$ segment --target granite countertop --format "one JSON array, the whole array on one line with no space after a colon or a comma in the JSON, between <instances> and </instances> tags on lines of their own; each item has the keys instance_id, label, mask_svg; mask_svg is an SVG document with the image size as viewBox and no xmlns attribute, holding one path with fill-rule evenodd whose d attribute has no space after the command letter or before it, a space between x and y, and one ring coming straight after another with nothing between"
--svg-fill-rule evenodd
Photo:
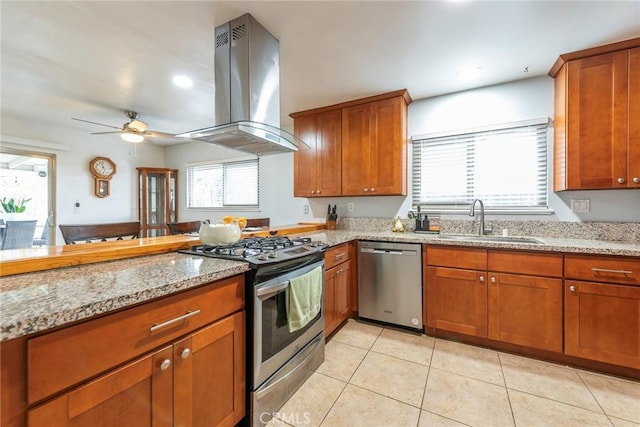
<instances>
[{"instance_id":1,"label":"granite countertop","mask_svg":"<svg viewBox=\"0 0 640 427\"><path fill-rule=\"evenodd\" d=\"M165 254L139 257L10 276L2 278L0 286L0 341L4 341L80 320L198 286L245 272L249 269L248 263L202 257L174 252Z\"/></svg>"},{"instance_id":2,"label":"granite countertop","mask_svg":"<svg viewBox=\"0 0 640 427\"><path fill-rule=\"evenodd\" d=\"M580 254L606 255L640 257L640 244L581 239L565 239L542 237L533 237L541 243L507 242L500 242L476 240L447 240L436 234L424 234L411 232L397 233L389 231L378 232L366 231L324 230L320 232L305 233L304 235L327 243L332 246L354 240L373 240L406 243L422 243L453 246L480 247L490 249L500 249L571 253ZM486 236L490 238L495 236Z\"/></svg>"},{"instance_id":3,"label":"granite countertop","mask_svg":"<svg viewBox=\"0 0 640 427\"><path fill-rule=\"evenodd\" d=\"M5 341L143 302L235 275L250 270L246 262L215 259L174 252L63 268L3 277L0 286L0 340ZM371 240L501 249L640 257L640 245L593 240L535 237L542 243L459 241L445 240L437 235L421 234L410 232L401 233L366 231L324 230L300 234L333 246L355 240Z\"/></svg>"}]
</instances>

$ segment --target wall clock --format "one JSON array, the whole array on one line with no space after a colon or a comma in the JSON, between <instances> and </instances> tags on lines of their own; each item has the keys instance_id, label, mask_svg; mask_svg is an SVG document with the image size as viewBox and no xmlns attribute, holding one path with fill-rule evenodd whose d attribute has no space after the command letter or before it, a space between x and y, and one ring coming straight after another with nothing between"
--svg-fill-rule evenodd
<instances>
[{"instance_id":1,"label":"wall clock","mask_svg":"<svg viewBox=\"0 0 640 427\"><path fill-rule=\"evenodd\" d=\"M96 157L90 161L89 165L90 171L94 178L95 183L94 188L94 194L98 197L104 198L110 196L110 181L112 177L116 172L116 165L111 159L104 157Z\"/></svg>"}]
</instances>

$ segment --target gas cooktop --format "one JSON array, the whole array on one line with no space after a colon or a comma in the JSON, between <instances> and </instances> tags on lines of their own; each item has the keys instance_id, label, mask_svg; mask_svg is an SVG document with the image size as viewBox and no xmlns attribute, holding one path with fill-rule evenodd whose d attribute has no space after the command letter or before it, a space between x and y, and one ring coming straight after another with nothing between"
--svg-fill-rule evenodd
<instances>
[{"instance_id":1,"label":"gas cooktop","mask_svg":"<svg viewBox=\"0 0 640 427\"><path fill-rule=\"evenodd\" d=\"M319 241L315 241L308 237L301 237L289 238L285 236L275 236L271 237L252 237L243 239L233 244L216 246L210 245L196 245L189 249L178 251L184 253L209 257L236 260L242 260L250 262L254 267L261 265L274 263L297 258L322 251L329 245Z\"/></svg>"}]
</instances>

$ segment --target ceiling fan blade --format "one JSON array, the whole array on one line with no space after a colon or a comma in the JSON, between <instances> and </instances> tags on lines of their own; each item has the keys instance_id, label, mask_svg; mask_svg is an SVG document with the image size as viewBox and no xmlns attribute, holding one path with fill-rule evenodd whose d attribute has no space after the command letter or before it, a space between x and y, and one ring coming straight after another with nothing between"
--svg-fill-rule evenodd
<instances>
[{"instance_id":1,"label":"ceiling fan blade","mask_svg":"<svg viewBox=\"0 0 640 427\"><path fill-rule=\"evenodd\" d=\"M148 136L154 138L173 138L176 136L173 134L149 130L144 132L145 137Z\"/></svg>"},{"instance_id":2,"label":"ceiling fan blade","mask_svg":"<svg viewBox=\"0 0 640 427\"><path fill-rule=\"evenodd\" d=\"M95 132L91 133L92 135L103 134L118 134L123 133L120 131L108 131L104 132Z\"/></svg>"},{"instance_id":3,"label":"ceiling fan blade","mask_svg":"<svg viewBox=\"0 0 640 427\"><path fill-rule=\"evenodd\" d=\"M82 119L74 118L71 119L73 120L80 121L98 125L108 127L115 129L122 130L120 129L122 128L113 126L95 122Z\"/></svg>"}]
</instances>

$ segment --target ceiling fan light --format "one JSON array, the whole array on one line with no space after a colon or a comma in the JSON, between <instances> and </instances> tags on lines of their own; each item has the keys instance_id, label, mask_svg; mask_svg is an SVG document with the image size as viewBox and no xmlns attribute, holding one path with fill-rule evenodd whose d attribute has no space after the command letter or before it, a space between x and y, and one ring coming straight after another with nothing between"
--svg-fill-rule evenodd
<instances>
[{"instance_id":1,"label":"ceiling fan light","mask_svg":"<svg viewBox=\"0 0 640 427\"><path fill-rule=\"evenodd\" d=\"M144 140L144 136L143 135L132 132L122 132L121 134L121 138L126 141L128 142L135 143L139 143L143 141Z\"/></svg>"}]
</instances>

